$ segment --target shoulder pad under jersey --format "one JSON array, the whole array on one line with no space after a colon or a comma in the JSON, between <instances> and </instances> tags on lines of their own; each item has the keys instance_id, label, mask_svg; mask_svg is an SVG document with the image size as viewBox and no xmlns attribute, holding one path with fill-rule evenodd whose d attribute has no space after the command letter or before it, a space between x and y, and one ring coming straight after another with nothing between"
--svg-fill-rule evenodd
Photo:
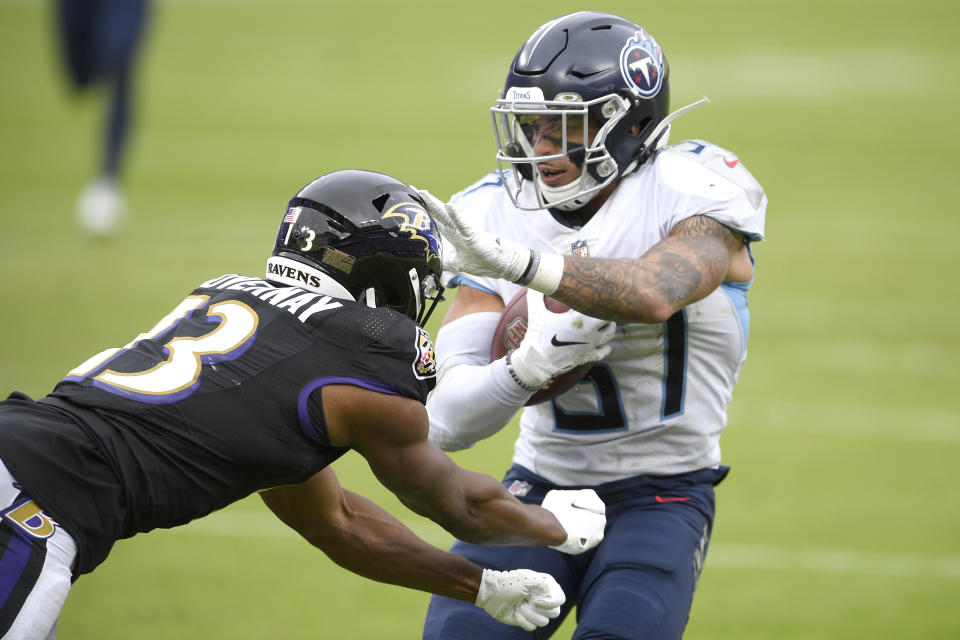
<instances>
[{"instance_id":1,"label":"shoulder pad under jersey","mask_svg":"<svg viewBox=\"0 0 960 640\"><path fill-rule=\"evenodd\" d=\"M684 141L666 148L659 152L656 159L658 164L661 178L668 186L679 191L700 197L721 201L729 200L744 192L754 209L760 207L764 199L764 192L762 187L734 153L706 141L694 139Z\"/></svg>"}]
</instances>

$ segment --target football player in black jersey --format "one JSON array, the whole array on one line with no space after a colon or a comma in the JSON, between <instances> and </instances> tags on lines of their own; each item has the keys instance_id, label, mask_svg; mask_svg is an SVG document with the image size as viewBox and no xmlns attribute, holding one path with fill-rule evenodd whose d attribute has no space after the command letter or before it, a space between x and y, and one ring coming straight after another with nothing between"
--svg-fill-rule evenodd
<instances>
[{"instance_id":1,"label":"football player in black jersey","mask_svg":"<svg viewBox=\"0 0 960 640\"><path fill-rule=\"evenodd\" d=\"M300 190L288 204L264 279L230 274L204 281L155 326L123 346L102 351L70 371L48 396L35 400L15 391L0 407L0 635L6 638L53 638L58 615L73 580L95 569L107 556L114 542L149 530L182 525L257 491L278 517L346 569L370 578L473 602L500 620L532 630L557 615L565 596L551 576L523 569L495 573L425 543L374 503L342 488L328 465L352 448L364 456L378 479L410 509L437 522L459 539L485 544L548 545L576 554L598 544L605 524L604 505L592 491L558 491L547 508L522 504L491 477L460 468L427 439L428 423L424 402L437 374L432 342L421 326L440 297L441 243L417 190L384 174L349 169L324 175Z\"/></svg>"}]
</instances>

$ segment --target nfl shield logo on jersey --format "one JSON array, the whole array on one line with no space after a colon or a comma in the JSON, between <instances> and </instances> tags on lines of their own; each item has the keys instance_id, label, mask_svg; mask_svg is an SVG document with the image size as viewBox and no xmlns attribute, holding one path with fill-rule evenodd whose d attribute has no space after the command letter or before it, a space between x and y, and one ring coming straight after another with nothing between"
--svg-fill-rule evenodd
<instances>
[{"instance_id":1,"label":"nfl shield logo on jersey","mask_svg":"<svg viewBox=\"0 0 960 640\"><path fill-rule=\"evenodd\" d=\"M572 255L578 257L585 257L589 256L589 251L586 240L578 240L571 245Z\"/></svg>"}]
</instances>

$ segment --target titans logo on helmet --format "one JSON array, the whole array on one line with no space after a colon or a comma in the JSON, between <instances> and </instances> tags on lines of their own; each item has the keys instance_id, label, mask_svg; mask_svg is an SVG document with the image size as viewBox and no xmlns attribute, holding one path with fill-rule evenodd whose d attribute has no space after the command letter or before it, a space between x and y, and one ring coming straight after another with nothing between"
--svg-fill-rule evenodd
<instances>
[{"instance_id":1,"label":"titans logo on helmet","mask_svg":"<svg viewBox=\"0 0 960 640\"><path fill-rule=\"evenodd\" d=\"M637 95L649 98L656 95L662 86L664 77L664 57L661 48L649 34L641 29L625 43L620 55L620 69L624 79L631 90Z\"/></svg>"}]
</instances>

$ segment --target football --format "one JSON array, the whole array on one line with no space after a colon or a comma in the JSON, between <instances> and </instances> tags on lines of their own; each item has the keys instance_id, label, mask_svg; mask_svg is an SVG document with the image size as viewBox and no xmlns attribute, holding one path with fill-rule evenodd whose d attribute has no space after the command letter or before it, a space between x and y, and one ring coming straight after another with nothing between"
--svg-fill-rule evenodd
<instances>
[{"instance_id":1,"label":"football","mask_svg":"<svg viewBox=\"0 0 960 640\"><path fill-rule=\"evenodd\" d=\"M522 289L506 306L502 313L495 331L491 347L491 362L503 357L507 352L517 348L525 335L527 327L527 316L526 289ZM553 378L546 387L534 393L526 403L527 406L549 401L568 390L583 378L594 363L585 363ZM570 310L568 306L546 295L544 299L546 309L557 314Z\"/></svg>"}]
</instances>

